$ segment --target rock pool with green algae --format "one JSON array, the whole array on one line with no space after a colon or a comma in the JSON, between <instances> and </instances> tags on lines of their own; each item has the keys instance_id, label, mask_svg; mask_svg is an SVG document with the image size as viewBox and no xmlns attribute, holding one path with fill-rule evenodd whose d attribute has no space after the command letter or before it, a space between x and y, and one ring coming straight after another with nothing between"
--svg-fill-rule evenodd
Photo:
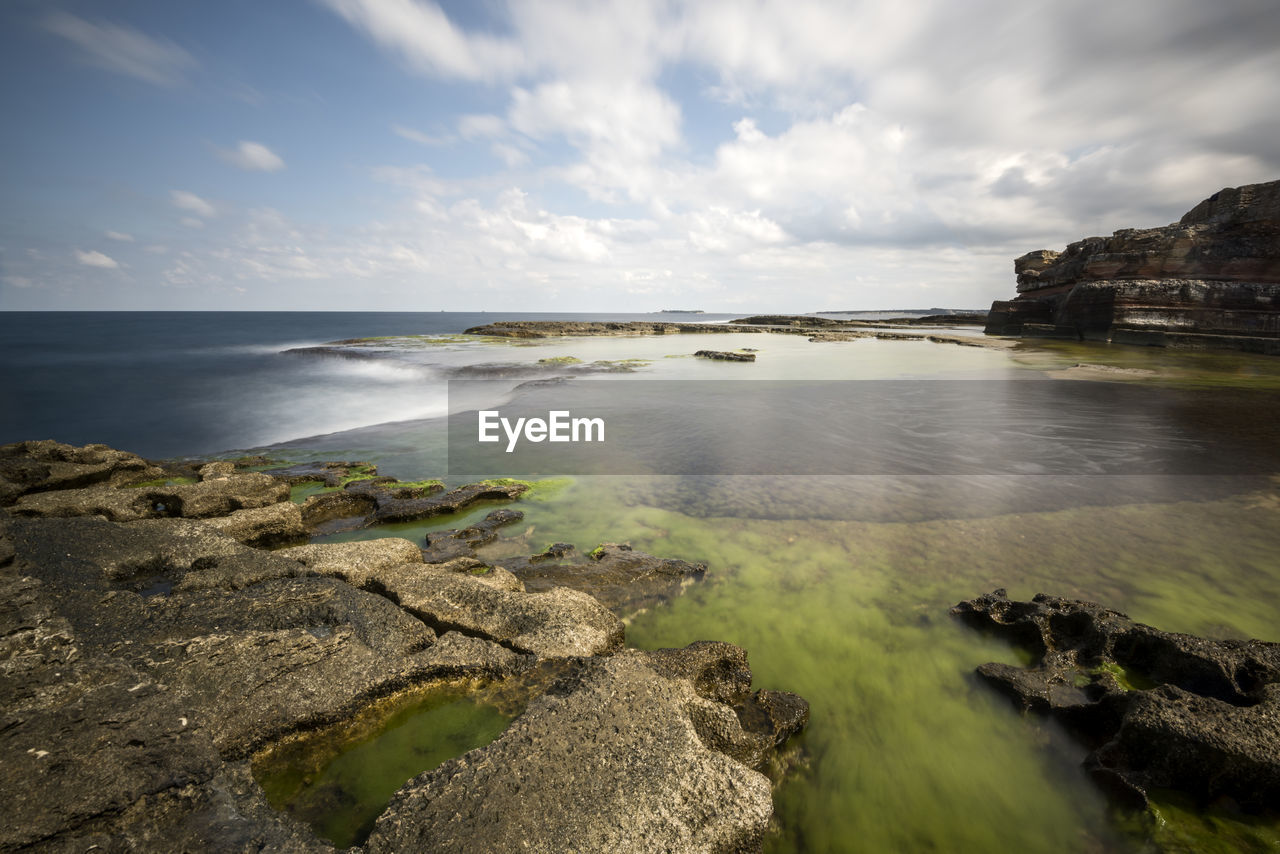
<instances>
[{"instance_id":1,"label":"rock pool with green algae","mask_svg":"<svg viewBox=\"0 0 1280 854\"><path fill-rule=\"evenodd\" d=\"M517 503L527 517L487 550L511 549L513 540L573 542L584 551L601 541L626 541L655 554L709 562L709 579L670 604L638 615L628 628L628 643L642 647L675 646L706 637L739 643L749 651L757 686L796 691L810 700L813 714L795 770L776 785L776 831L767 844L771 852L948 850L1103 851L1280 850L1280 818L1232 816L1230 809L1197 810L1159 795L1150 814L1110 810L1078 767L1082 751L1038 719L1022 716L971 678L977 664L997 660L1027 665L1026 653L953 623L945 612L956 601L1003 586L1020 599L1041 591L1100 602L1162 629L1214 636L1280 640L1280 485L1272 478L1240 479L1234 487L1204 478L1171 478L1134 490L1103 478L1085 479L1053 500L1024 500L1019 477L1002 500L999 477L966 500L968 484L952 478L914 478L906 489L865 487L846 505L821 501L822 512L807 515L803 479L732 478L716 481L714 499L694 506L673 482L697 494L695 478L653 478L649 487L627 478L583 477L552 501ZM1280 360L1174 354L1128 348L1073 350L1070 346L1017 357L1031 370L1066 368L1078 361L1130 367L1175 367L1179 383L1270 388ZM394 446L357 455L380 460L384 473L415 478L437 473L401 436ZM355 532L359 538L461 527L493 508L478 507L452 517Z\"/></svg>"},{"instance_id":2,"label":"rock pool with green algae","mask_svg":"<svg viewBox=\"0 0 1280 854\"><path fill-rule=\"evenodd\" d=\"M1003 585L1020 597L1043 590L1105 603L1161 628L1218 636L1273 637L1280 613L1280 502L1272 491L1246 493L1210 502L1176 501L906 523L824 519L698 518L635 502L635 492L617 479L584 478L559 500L526 512L536 538L584 543L628 539L637 549L711 563L707 580L670 604L638 616L628 628L628 644L649 648L712 638L738 643L748 649L757 686L797 691L811 702L812 721L802 740L804 760L776 789L777 832L768 845L773 852L897 851L1139 851L1149 837L1176 851L1179 839L1242 839L1262 851L1280 837L1280 821L1159 808L1160 821L1117 820L1078 766L1084 752L1037 719L1025 717L970 677L977 664L995 660L1024 664L1020 651L954 623L945 612L954 602ZM757 479L742 478L743 491L759 490Z\"/></svg>"},{"instance_id":3,"label":"rock pool with green algae","mask_svg":"<svg viewBox=\"0 0 1280 854\"><path fill-rule=\"evenodd\" d=\"M488 744L502 733L515 714L478 701L470 686L452 685L408 692L375 704L356 720L285 741L255 758L252 771L271 804L309 824L317 834L341 848L362 842L396 790L410 779L472 749Z\"/></svg>"}]
</instances>

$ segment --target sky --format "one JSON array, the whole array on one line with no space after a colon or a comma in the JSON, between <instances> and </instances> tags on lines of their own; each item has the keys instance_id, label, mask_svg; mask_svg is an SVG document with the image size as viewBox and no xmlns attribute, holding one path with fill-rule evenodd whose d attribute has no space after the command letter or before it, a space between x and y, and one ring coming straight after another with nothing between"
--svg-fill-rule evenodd
<instances>
[{"instance_id":1,"label":"sky","mask_svg":"<svg viewBox=\"0 0 1280 854\"><path fill-rule=\"evenodd\" d=\"M598 0L270 0L8 0L0 5L0 309L518 311L807 311L941 307L979 308L1014 295L1013 257L1121 228L1165 225L1222 187L1280 179L1280 14L1274 0L844 0Z\"/></svg>"}]
</instances>

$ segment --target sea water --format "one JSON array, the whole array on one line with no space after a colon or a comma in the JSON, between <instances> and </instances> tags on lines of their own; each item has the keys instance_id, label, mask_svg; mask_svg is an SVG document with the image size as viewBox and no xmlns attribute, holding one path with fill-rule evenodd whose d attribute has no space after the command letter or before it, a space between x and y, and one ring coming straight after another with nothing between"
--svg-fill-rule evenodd
<instances>
[{"instance_id":1,"label":"sea water","mask_svg":"<svg viewBox=\"0 0 1280 854\"><path fill-rule=\"evenodd\" d=\"M1275 487L1280 359L1036 343L1009 352L926 342L857 341L814 344L793 335L741 334L475 342L452 334L498 315L290 315L30 315L10 324L4 339L6 405L0 441L49 437L77 443L100 441L151 456L208 454L256 449L287 459L342 458L374 461L382 472L408 480L439 476L448 463L447 378L472 365L546 365L553 376L565 360L627 362L628 371L571 380L623 384L769 381L969 383L975 395L995 395L1010 382L1106 385L1083 409L1079 393L1046 394L1027 429L1071 441L1075 431L1163 450L1165 467L1152 470L1140 454L1102 473L981 471L929 474L948 463L947 450L981 444L978 422L956 419L915 425L934 457L860 476L792 472L785 426L774 434L772 466L761 474L652 475L637 471L575 476L519 507L526 517L489 548L505 554L540 551L550 542L573 542L584 552L603 541L628 542L641 551L708 563L708 580L629 622L628 644L649 648L717 638L748 649L756 686L795 691L811 701L812 721L774 768L776 816L770 851L1137 851L1150 838L1173 850L1268 850L1280 845L1277 821L1189 810L1172 795L1157 800L1161 820L1113 812L1079 769L1083 750L1050 725L1020 715L971 676L984 661L1026 662L1024 653L951 621L948 606L1000 586L1021 599L1042 592L1097 601L1159 628L1211 636L1280 638L1280 495ZM862 416L860 436L893 451L894 430L825 396L805 404L846 427ZM325 358L281 352L337 339L425 334L362 345L370 359ZM335 766L380 778L349 790L393 791L391 762L351 760ZM483 515L481 507L464 516L359 532L412 538ZM756 349L752 365L695 360L695 349ZM1209 448L1229 462L1206 470L1177 463ZM637 391L635 406L614 417L643 418L653 404ZM1090 379L1073 379L1081 362L1105 366ZM693 408L697 391L665 405ZM555 387L542 387L540 402L554 403Z\"/></svg>"}]
</instances>

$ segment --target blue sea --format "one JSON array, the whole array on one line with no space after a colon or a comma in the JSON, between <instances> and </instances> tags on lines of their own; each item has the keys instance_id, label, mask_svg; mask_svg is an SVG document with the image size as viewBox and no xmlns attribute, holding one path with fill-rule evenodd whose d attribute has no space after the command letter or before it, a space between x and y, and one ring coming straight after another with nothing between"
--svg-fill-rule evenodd
<instances>
[{"instance_id":1,"label":"blue sea","mask_svg":"<svg viewBox=\"0 0 1280 854\"><path fill-rule=\"evenodd\" d=\"M154 458L210 454L263 446L385 422L432 417L445 413L445 386L433 382L430 367L297 358L281 354L290 349L313 346L339 339L403 335L451 335L477 325L506 320L662 320L707 322L732 318L728 315L684 314L612 314L293 312L8 312L0 315L5 331L0 337L0 443L49 437L72 444L103 443Z\"/></svg>"},{"instance_id":2,"label":"blue sea","mask_svg":"<svg viewBox=\"0 0 1280 854\"><path fill-rule=\"evenodd\" d=\"M457 335L471 326L512 319L725 321L729 315L426 313L157 313L7 313L0 316L0 443L48 437L75 444L99 442L157 459L263 452L277 459L360 459L400 479L502 474L553 478L554 487L515 503L524 517L481 551L482 559L532 554L552 543L624 542L649 553L707 563L707 580L627 624L627 643L649 649L717 638L746 648L757 687L796 691L811 702L811 725L788 749L789 774L775 783L775 829L764 846L770 854L867 851L1143 852L1153 850L1273 850L1280 818L1243 819L1223 809L1207 816L1175 800L1157 802L1158 816L1116 813L1079 767L1084 749L1020 713L971 677L985 661L1025 662L1016 650L948 619L951 604L999 587L1022 599L1041 592L1100 602L1163 630L1280 641L1280 359L1044 341L997 349L916 340L811 341L802 335L729 333L526 340L478 339ZM479 403L530 416L562 407L602 416L610 426L604 456L504 453L458 458L454 421ZM490 506L449 517L358 531L349 536L422 538L481 519ZM694 358L699 348L754 353L751 364ZM387 774L380 759L354 774ZM375 816L383 802L358 805Z\"/></svg>"}]
</instances>

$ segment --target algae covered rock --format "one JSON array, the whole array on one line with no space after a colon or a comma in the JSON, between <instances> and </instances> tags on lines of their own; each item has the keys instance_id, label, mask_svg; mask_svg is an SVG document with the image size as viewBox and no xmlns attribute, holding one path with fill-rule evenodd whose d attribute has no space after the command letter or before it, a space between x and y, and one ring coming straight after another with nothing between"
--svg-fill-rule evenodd
<instances>
[{"instance_id":1,"label":"algae covered rock","mask_svg":"<svg viewBox=\"0 0 1280 854\"><path fill-rule=\"evenodd\" d=\"M1157 630L1097 604L1038 594L1029 603L1010 600L1002 589L955 605L951 613L974 627L991 631L1032 652L1037 661L1030 670L994 663L978 667L977 676L1025 709L1054 718L1079 735L1091 749L1084 765L1098 783L1127 801L1145 804L1149 789L1180 789L1204 804L1226 796L1247 810L1268 810L1280 801L1280 644L1258 641L1214 640Z\"/></svg>"},{"instance_id":2,"label":"algae covered rock","mask_svg":"<svg viewBox=\"0 0 1280 854\"><path fill-rule=\"evenodd\" d=\"M773 812L769 779L719 749L743 741L742 728L731 708L698 692L694 680L658 672L645 652L627 651L607 658L590 660L539 696L498 740L407 782L378 820L365 849L372 854L413 850L444 852L504 851L737 852L758 849ZM711 744L704 735L710 718L723 728L724 736ZM667 660L679 657L679 650L667 652Z\"/></svg>"}]
</instances>

